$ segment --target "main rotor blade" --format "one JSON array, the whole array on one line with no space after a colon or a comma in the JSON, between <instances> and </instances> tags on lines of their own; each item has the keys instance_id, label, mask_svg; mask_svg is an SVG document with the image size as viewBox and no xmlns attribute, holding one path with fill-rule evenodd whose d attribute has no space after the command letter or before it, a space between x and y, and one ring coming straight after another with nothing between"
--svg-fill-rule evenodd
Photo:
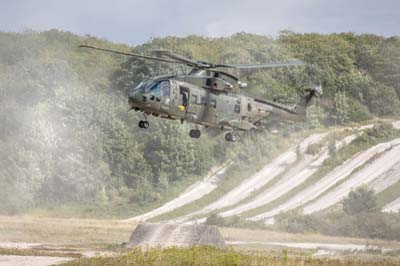
<instances>
[{"instance_id":1,"label":"main rotor blade","mask_svg":"<svg viewBox=\"0 0 400 266\"><path fill-rule=\"evenodd\" d=\"M181 55L179 55L167 50L153 50L151 51L162 56L164 56L180 62L193 67L198 67L200 64L197 62Z\"/></svg>"},{"instance_id":2,"label":"main rotor blade","mask_svg":"<svg viewBox=\"0 0 400 266\"><path fill-rule=\"evenodd\" d=\"M268 68L284 67L293 66L298 66L305 65L305 63L301 61L290 61L286 62L275 62L260 64L217 64L213 66L216 67L224 67L228 68L247 69Z\"/></svg>"},{"instance_id":3,"label":"main rotor blade","mask_svg":"<svg viewBox=\"0 0 400 266\"><path fill-rule=\"evenodd\" d=\"M183 62L162 58L144 55L134 53L130 53L124 52L108 49L95 47L96 46L83 45L79 45L80 48L85 48L103 51L111 53L113 53L128 56L146 59L151 60L160 61L164 62L171 63L183 64Z\"/></svg>"}]
</instances>

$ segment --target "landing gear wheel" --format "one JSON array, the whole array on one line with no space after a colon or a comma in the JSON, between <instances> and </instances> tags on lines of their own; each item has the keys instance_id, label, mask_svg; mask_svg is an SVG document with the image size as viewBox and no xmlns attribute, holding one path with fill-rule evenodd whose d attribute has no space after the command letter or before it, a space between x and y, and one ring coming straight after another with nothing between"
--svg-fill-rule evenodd
<instances>
[{"instance_id":1,"label":"landing gear wheel","mask_svg":"<svg viewBox=\"0 0 400 266\"><path fill-rule=\"evenodd\" d=\"M201 131L197 129L196 132L196 138L200 138L201 134Z\"/></svg>"},{"instance_id":2,"label":"landing gear wheel","mask_svg":"<svg viewBox=\"0 0 400 266\"><path fill-rule=\"evenodd\" d=\"M238 135L237 135L233 132L228 132L227 134L226 132L225 139L225 140L230 142L234 142L238 141L239 138Z\"/></svg>"},{"instance_id":3,"label":"landing gear wheel","mask_svg":"<svg viewBox=\"0 0 400 266\"><path fill-rule=\"evenodd\" d=\"M225 134L225 140L230 142L231 140L232 135L231 132L229 132Z\"/></svg>"},{"instance_id":4,"label":"landing gear wheel","mask_svg":"<svg viewBox=\"0 0 400 266\"><path fill-rule=\"evenodd\" d=\"M139 121L139 124L138 124L140 128L147 129L149 126L149 122L148 121L144 121L143 120Z\"/></svg>"},{"instance_id":5,"label":"landing gear wheel","mask_svg":"<svg viewBox=\"0 0 400 266\"><path fill-rule=\"evenodd\" d=\"M196 139L200 138L201 135L201 131L197 129L193 129L189 131L189 136L192 138L198 138Z\"/></svg>"},{"instance_id":6,"label":"landing gear wheel","mask_svg":"<svg viewBox=\"0 0 400 266\"><path fill-rule=\"evenodd\" d=\"M191 138L195 138L196 133L195 130L191 130L189 131L189 135Z\"/></svg>"}]
</instances>

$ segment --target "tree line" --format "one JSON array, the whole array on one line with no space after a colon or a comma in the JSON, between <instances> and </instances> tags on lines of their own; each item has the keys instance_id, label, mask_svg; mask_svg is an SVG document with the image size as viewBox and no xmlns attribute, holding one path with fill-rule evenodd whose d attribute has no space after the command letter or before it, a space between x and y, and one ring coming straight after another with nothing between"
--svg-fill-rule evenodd
<instances>
[{"instance_id":1,"label":"tree line","mask_svg":"<svg viewBox=\"0 0 400 266\"><path fill-rule=\"evenodd\" d=\"M137 213L172 197L189 184L203 176L211 167L232 159L243 165L268 155L268 148L275 143L269 139L268 127L271 121L265 123L266 130L255 135L245 137L243 142L236 145L227 145L221 137L209 135L196 142L188 137L188 125L154 119L151 128L145 132L136 128L140 115L127 112L126 92L141 81L160 74L188 72L187 68L79 49L79 44L85 43L106 48L144 53L152 49L166 49L195 59L226 63L257 63L298 59L305 61L307 65L303 67L233 72L250 85L246 92L262 97L292 104L307 86L322 85L325 94L310 110L310 119L302 124L281 126L281 134L299 129L332 125L365 120L375 116L390 116L399 114L400 76L400 42L398 37L388 38L372 35L357 35L350 33L325 35L282 32L278 38L242 33L222 38L209 38L196 36L155 38L142 45L132 47L89 36L79 36L69 32L51 30L43 32L28 31L21 33L0 32L0 214L17 214L39 209L51 210L62 206L83 216L123 216L127 213Z\"/></svg>"}]
</instances>

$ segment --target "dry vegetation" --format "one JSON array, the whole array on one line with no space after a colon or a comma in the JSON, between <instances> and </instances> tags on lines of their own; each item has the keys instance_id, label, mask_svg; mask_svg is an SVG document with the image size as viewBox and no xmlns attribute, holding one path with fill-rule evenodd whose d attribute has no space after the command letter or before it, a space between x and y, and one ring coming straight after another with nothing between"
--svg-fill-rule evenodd
<instances>
[{"instance_id":1,"label":"dry vegetation","mask_svg":"<svg viewBox=\"0 0 400 266\"><path fill-rule=\"evenodd\" d=\"M0 255L5 255L26 256L30 256L51 257L61 257L74 258L78 258L82 257L82 254L78 252L60 250L48 249L43 250L39 248L31 249L6 248L0 248Z\"/></svg>"},{"instance_id":2,"label":"dry vegetation","mask_svg":"<svg viewBox=\"0 0 400 266\"><path fill-rule=\"evenodd\" d=\"M287 252L283 252L281 255L277 256L254 252L250 253L238 252L231 250L221 250L209 247L196 247L185 249L174 248L164 249L153 249L146 251L136 249L127 254L122 256L82 259L69 262L63 265L67 266L106 265L110 266L117 265L142 265L173 266L178 265L182 266L187 265L218 266L235 265L239 266L244 265L272 265L276 266L312 265L341 266L347 265L351 266L356 265L376 266L381 265L389 266L394 265L399 265L397 262L389 260L383 262L354 260L322 259L305 256L290 256Z\"/></svg>"},{"instance_id":3,"label":"dry vegetation","mask_svg":"<svg viewBox=\"0 0 400 266\"><path fill-rule=\"evenodd\" d=\"M48 218L12 217L0 217L0 241L13 242L46 243L44 244L84 247L103 247L109 245L120 243L129 239L131 233L135 227L135 223L130 223L113 220L68 219Z\"/></svg>"}]
</instances>

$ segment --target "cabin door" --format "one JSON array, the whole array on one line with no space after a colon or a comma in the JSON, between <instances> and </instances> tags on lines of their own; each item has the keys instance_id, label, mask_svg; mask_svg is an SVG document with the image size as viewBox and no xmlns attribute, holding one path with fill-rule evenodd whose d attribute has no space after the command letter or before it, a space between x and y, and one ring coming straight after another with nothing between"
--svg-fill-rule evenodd
<instances>
[{"instance_id":1,"label":"cabin door","mask_svg":"<svg viewBox=\"0 0 400 266\"><path fill-rule=\"evenodd\" d=\"M184 112L184 115L182 116L186 116L189 106L190 92L189 88L180 86L179 89L179 105L178 107L181 112Z\"/></svg>"}]
</instances>

